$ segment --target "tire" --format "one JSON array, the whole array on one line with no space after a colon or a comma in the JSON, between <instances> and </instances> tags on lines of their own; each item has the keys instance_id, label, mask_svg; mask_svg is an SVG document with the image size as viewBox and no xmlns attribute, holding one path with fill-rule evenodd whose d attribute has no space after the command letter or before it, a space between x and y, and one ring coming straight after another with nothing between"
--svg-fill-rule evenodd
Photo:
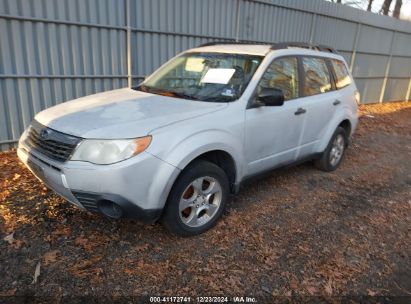
<instances>
[{"instance_id":1,"label":"tire","mask_svg":"<svg viewBox=\"0 0 411 304\"><path fill-rule=\"evenodd\" d=\"M162 218L163 225L172 233L181 236L191 236L203 233L213 227L221 216L226 205L227 198L229 191L229 182L225 173L221 168L214 164L206 161L197 161L184 169L176 181L169 195Z\"/></svg>"},{"instance_id":2,"label":"tire","mask_svg":"<svg viewBox=\"0 0 411 304\"><path fill-rule=\"evenodd\" d=\"M324 171L329 172L336 170L339 166L343 158L345 150L348 145L348 137L346 131L341 127L337 127L337 128L330 140L325 151L322 154L320 158L315 161L315 164L317 168Z\"/></svg>"}]
</instances>

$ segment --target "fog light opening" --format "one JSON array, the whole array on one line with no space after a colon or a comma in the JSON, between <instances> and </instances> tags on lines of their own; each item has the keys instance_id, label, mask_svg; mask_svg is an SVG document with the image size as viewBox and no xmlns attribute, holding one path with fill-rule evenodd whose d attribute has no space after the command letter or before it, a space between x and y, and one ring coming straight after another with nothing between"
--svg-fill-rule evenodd
<instances>
[{"instance_id":1,"label":"fog light opening","mask_svg":"<svg viewBox=\"0 0 411 304\"><path fill-rule=\"evenodd\" d=\"M117 219L121 218L123 214L123 210L120 206L113 202L108 200L101 200L100 202L99 200L98 206L101 213L110 218Z\"/></svg>"}]
</instances>

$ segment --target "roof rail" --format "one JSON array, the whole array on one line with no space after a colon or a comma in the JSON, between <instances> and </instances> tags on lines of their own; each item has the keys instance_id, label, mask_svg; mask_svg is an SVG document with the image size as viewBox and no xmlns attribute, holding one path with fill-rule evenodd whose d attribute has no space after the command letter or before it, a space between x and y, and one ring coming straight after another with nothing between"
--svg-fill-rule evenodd
<instances>
[{"instance_id":1,"label":"roof rail","mask_svg":"<svg viewBox=\"0 0 411 304\"><path fill-rule=\"evenodd\" d=\"M266 44L264 43L254 43L243 41L239 41L229 40L227 41L214 41L205 43L198 46L199 47L212 46L216 45L229 44Z\"/></svg>"},{"instance_id":2,"label":"roof rail","mask_svg":"<svg viewBox=\"0 0 411 304\"><path fill-rule=\"evenodd\" d=\"M338 51L335 49L331 47L323 45L318 45L322 51L327 51L333 53L338 54Z\"/></svg>"},{"instance_id":3,"label":"roof rail","mask_svg":"<svg viewBox=\"0 0 411 304\"><path fill-rule=\"evenodd\" d=\"M320 51L334 53L339 53L333 48L328 46L311 44L310 43L298 42L281 42L283 43L279 43L272 45L271 49L275 50L288 48L292 47L301 48L306 48L308 49Z\"/></svg>"},{"instance_id":4,"label":"roof rail","mask_svg":"<svg viewBox=\"0 0 411 304\"><path fill-rule=\"evenodd\" d=\"M291 47L300 48L305 48L307 49L320 51L333 53L338 54L337 50L331 47L323 45L316 45L308 43L300 42L285 42L277 43L273 44L265 42L255 42L239 41L230 40L226 41L214 41L202 44L197 47L214 46L214 45L231 44L241 44L264 45L271 45L271 49L273 50L286 49Z\"/></svg>"}]
</instances>

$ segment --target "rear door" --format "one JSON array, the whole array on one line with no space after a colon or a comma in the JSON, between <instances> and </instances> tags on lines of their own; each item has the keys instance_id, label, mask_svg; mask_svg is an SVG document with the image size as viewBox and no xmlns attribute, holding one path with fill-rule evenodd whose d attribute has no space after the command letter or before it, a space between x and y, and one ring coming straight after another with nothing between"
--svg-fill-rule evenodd
<instances>
[{"instance_id":1,"label":"rear door","mask_svg":"<svg viewBox=\"0 0 411 304\"><path fill-rule=\"evenodd\" d=\"M354 86L346 65L346 63L341 60L335 59L330 60L334 76L336 89L339 90L341 103L351 105L356 103L355 97L356 87ZM337 109L338 111L338 106Z\"/></svg>"},{"instance_id":2,"label":"rear door","mask_svg":"<svg viewBox=\"0 0 411 304\"><path fill-rule=\"evenodd\" d=\"M251 107L246 110L245 129L245 152L248 165L247 171L249 175L286 163L293 161L296 156L300 140L305 115L305 111L302 108L302 102L299 97L301 88L298 70L298 59L294 56L287 56L274 59L263 75L257 87L257 94L263 88L273 88L281 90L285 97L285 103L281 106L271 106Z\"/></svg>"},{"instance_id":3,"label":"rear door","mask_svg":"<svg viewBox=\"0 0 411 304\"><path fill-rule=\"evenodd\" d=\"M335 88L334 80L331 71L331 64L326 58L309 56L300 56L303 78L303 93L304 97L301 99L306 110L306 119L304 123L302 134L302 138L297 158L301 158L309 155L315 152L316 146L325 133L329 126L335 112L336 108L341 103L340 94Z\"/></svg>"}]
</instances>

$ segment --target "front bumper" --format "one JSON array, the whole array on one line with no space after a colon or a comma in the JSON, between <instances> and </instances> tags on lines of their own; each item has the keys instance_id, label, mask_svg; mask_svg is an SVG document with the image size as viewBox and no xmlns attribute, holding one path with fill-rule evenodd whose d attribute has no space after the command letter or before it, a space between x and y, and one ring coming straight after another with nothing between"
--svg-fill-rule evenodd
<instances>
[{"instance_id":1,"label":"front bumper","mask_svg":"<svg viewBox=\"0 0 411 304\"><path fill-rule=\"evenodd\" d=\"M119 195L104 193L96 193L73 191L73 194L83 207L89 211L94 212L101 213L111 218L127 218L140 220L147 223L155 222L161 215L163 209L144 209L136 205ZM117 208L113 211L112 203L116 204Z\"/></svg>"},{"instance_id":2,"label":"front bumper","mask_svg":"<svg viewBox=\"0 0 411 304\"><path fill-rule=\"evenodd\" d=\"M97 165L85 162L71 161L60 163L52 160L34 150L30 151L28 147L20 143L17 153L21 161L29 168L31 172L49 188L70 202L81 208L94 212L99 212L109 216L104 208L108 201L121 208L121 217L138 219L147 222L152 222L158 219L163 208L172 185L180 170L146 152L140 154L130 159L111 165Z\"/></svg>"}]
</instances>

